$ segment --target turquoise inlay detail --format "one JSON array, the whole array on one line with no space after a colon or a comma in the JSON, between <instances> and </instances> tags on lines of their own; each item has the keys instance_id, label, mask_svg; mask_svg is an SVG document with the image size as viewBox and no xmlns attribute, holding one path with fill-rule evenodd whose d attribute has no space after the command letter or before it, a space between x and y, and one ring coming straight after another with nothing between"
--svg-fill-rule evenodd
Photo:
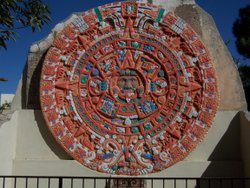
<instances>
[{"instance_id":1,"label":"turquoise inlay detail","mask_svg":"<svg viewBox=\"0 0 250 188\"><path fill-rule=\"evenodd\" d=\"M129 109L130 112L134 112L135 110L133 106L130 106Z\"/></svg>"},{"instance_id":2,"label":"turquoise inlay detail","mask_svg":"<svg viewBox=\"0 0 250 188\"><path fill-rule=\"evenodd\" d=\"M161 128L165 128L166 126L167 125L163 124L162 123Z\"/></svg>"},{"instance_id":3,"label":"turquoise inlay detail","mask_svg":"<svg viewBox=\"0 0 250 188\"><path fill-rule=\"evenodd\" d=\"M159 23L165 11L165 10L161 8L159 11L159 12L156 19L156 23Z\"/></svg>"},{"instance_id":4,"label":"turquoise inlay detail","mask_svg":"<svg viewBox=\"0 0 250 188\"><path fill-rule=\"evenodd\" d=\"M106 44L107 41L104 39L102 41L103 44Z\"/></svg>"},{"instance_id":5,"label":"turquoise inlay detail","mask_svg":"<svg viewBox=\"0 0 250 188\"><path fill-rule=\"evenodd\" d=\"M158 118L156 119L158 123L159 123L166 117L162 115L158 116L160 117L156 117Z\"/></svg>"},{"instance_id":6,"label":"turquoise inlay detail","mask_svg":"<svg viewBox=\"0 0 250 188\"><path fill-rule=\"evenodd\" d=\"M131 46L134 48L139 48L140 47L140 43L139 43L135 41L133 41L132 43L131 41Z\"/></svg>"},{"instance_id":7,"label":"turquoise inlay detail","mask_svg":"<svg viewBox=\"0 0 250 188\"><path fill-rule=\"evenodd\" d=\"M155 83L152 82L151 85L151 91L155 91Z\"/></svg>"},{"instance_id":8,"label":"turquoise inlay detail","mask_svg":"<svg viewBox=\"0 0 250 188\"><path fill-rule=\"evenodd\" d=\"M122 106L121 110L123 111L121 112L126 112L127 110L128 109L124 106Z\"/></svg>"},{"instance_id":9,"label":"turquoise inlay detail","mask_svg":"<svg viewBox=\"0 0 250 188\"><path fill-rule=\"evenodd\" d=\"M132 103L139 101L139 98L134 98L136 99L133 99L129 102Z\"/></svg>"},{"instance_id":10,"label":"turquoise inlay detail","mask_svg":"<svg viewBox=\"0 0 250 188\"><path fill-rule=\"evenodd\" d=\"M102 81L101 84L101 90L104 91L107 89L107 85L105 81Z\"/></svg>"},{"instance_id":11,"label":"turquoise inlay detail","mask_svg":"<svg viewBox=\"0 0 250 188\"><path fill-rule=\"evenodd\" d=\"M145 121L145 119L134 119L133 121L135 124L144 123Z\"/></svg>"},{"instance_id":12,"label":"turquoise inlay detail","mask_svg":"<svg viewBox=\"0 0 250 188\"><path fill-rule=\"evenodd\" d=\"M145 130L150 130L152 126L150 125L152 124L145 124L144 127Z\"/></svg>"},{"instance_id":13,"label":"turquoise inlay detail","mask_svg":"<svg viewBox=\"0 0 250 188\"><path fill-rule=\"evenodd\" d=\"M138 133L139 132L139 128L134 126L134 127L131 128L131 132L134 134Z\"/></svg>"},{"instance_id":14,"label":"turquoise inlay detail","mask_svg":"<svg viewBox=\"0 0 250 188\"><path fill-rule=\"evenodd\" d=\"M87 75L83 75L81 78L81 82L82 84L86 84L88 77Z\"/></svg>"},{"instance_id":15,"label":"turquoise inlay detail","mask_svg":"<svg viewBox=\"0 0 250 188\"><path fill-rule=\"evenodd\" d=\"M161 77L164 77L165 75L164 70L161 69L158 74L160 78Z\"/></svg>"},{"instance_id":16,"label":"turquoise inlay detail","mask_svg":"<svg viewBox=\"0 0 250 188\"><path fill-rule=\"evenodd\" d=\"M118 170L119 167L118 164L116 164L114 165L110 168L114 171Z\"/></svg>"},{"instance_id":17,"label":"turquoise inlay detail","mask_svg":"<svg viewBox=\"0 0 250 188\"><path fill-rule=\"evenodd\" d=\"M118 96L117 99L121 102L125 103L127 102Z\"/></svg>"},{"instance_id":18,"label":"turquoise inlay detail","mask_svg":"<svg viewBox=\"0 0 250 188\"><path fill-rule=\"evenodd\" d=\"M101 108L100 107L101 111L106 112L106 109L105 108Z\"/></svg>"},{"instance_id":19,"label":"turquoise inlay detail","mask_svg":"<svg viewBox=\"0 0 250 188\"><path fill-rule=\"evenodd\" d=\"M99 22L103 22L103 19L99 9L98 8L97 6L95 9L94 7L94 10Z\"/></svg>"}]
</instances>

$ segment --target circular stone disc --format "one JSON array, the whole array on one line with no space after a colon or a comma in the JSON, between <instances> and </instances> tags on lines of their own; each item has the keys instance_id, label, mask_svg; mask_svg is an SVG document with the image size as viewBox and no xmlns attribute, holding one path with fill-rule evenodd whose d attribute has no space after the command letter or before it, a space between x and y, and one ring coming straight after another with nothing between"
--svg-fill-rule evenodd
<instances>
[{"instance_id":1,"label":"circular stone disc","mask_svg":"<svg viewBox=\"0 0 250 188\"><path fill-rule=\"evenodd\" d=\"M189 25L171 12L150 4L131 2L121 2L98 7L81 14L65 27L62 32L58 34L47 54L43 64L40 88L40 94L41 106L44 117L54 137L73 158L92 170L106 173L124 175L140 175L162 171L187 156L195 147L203 137L212 123L217 107L218 94L214 68L208 53L199 38Z\"/></svg>"}]
</instances>

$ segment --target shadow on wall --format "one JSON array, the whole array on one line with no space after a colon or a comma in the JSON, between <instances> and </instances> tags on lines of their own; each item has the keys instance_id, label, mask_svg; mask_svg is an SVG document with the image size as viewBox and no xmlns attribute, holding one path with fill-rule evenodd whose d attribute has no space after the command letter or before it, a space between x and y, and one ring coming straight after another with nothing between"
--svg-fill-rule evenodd
<instances>
[{"instance_id":1,"label":"shadow on wall","mask_svg":"<svg viewBox=\"0 0 250 188\"><path fill-rule=\"evenodd\" d=\"M40 132L47 145L49 146L51 150L59 159L64 160L72 160L72 159L63 149L55 139L52 134L49 130L48 126L47 126L42 114L43 113L39 110L34 110L34 114L35 118L36 121Z\"/></svg>"},{"instance_id":2,"label":"shadow on wall","mask_svg":"<svg viewBox=\"0 0 250 188\"><path fill-rule=\"evenodd\" d=\"M250 86L246 87L244 87L245 94L247 102L248 108L247 108L249 112L250 110Z\"/></svg>"},{"instance_id":3,"label":"shadow on wall","mask_svg":"<svg viewBox=\"0 0 250 188\"><path fill-rule=\"evenodd\" d=\"M40 109L40 103L39 96L40 84L41 72L43 63L47 52L45 52L41 55L42 54L34 54L30 53L28 57L28 59L23 71L22 82L22 109Z\"/></svg>"},{"instance_id":4,"label":"shadow on wall","mask_svg":"<svg viewBox=\"0 0 250 188\"><path fill-rule=\"evenodd\" d=\"M27 94L26 96L27 84L27 80L26 80L28 72L28 64L27 61L24 67L22 78L22 82L21 95L21 105L22 109L26 109L27 99L26 100Z\"/></svg>"},{"instance_id":5,"label":"shadow on wall","mask_svg":"<svg viewBox=\"0 0 250 188\"><path fill-rule=\"evenodd\" d=\"M239 178L244 177L243 166L241 155L240 138L240 115L241 114L237 113L230 123L229 127L221 139L208 159L211 163L201 176L203 178ZM216 188L245 188L245 182L242 180L234 180L226 179L218 180L203 180L199 181L195 188L205 188L209 187Z\"/></svg>"},{"instance_id":6,"label":"shadow on wall","mask_svg":"<svg viewBox=\"0 0 250 188\"><path fill-rule=\"evenodd\" d=\"M243 177L243 170L240 145L240 117L239 113L237 113L230 123L230 124L227 130L215 148L211 155L210 155L208 160L212 162L211 163L201 176L204 177Z\"/></svg>"},{"instance_id":7,"label":"shadow on wall","mask_svg":"<svg viewBox=\"0 0 250 188\"><path fill-rule=\"evenodd\" d=\"M27 96L28 96L27 101L27 109L40 109L40 82L42 66L45 58L46 52L40 59L37 65L34 70L34 71L30 80Z\"/></svg>"},{"instance_id":8,"label":"shadow on wall","mask_svg":"<svg viewBox=\"0 0 250 188\"><path fill-rule=\"evenodd\" d=\"M231 121L228 127L228 128L211 154L208 159L210 161L241 161L240 138L240 113L237 113Z\"/></svg>"}]
</instances>

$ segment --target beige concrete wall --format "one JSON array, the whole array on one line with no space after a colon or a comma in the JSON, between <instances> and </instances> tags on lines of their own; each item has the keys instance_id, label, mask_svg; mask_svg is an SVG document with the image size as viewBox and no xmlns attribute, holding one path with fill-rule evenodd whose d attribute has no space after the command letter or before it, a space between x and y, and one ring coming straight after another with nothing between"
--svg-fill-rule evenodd
<instances>
[{"instance_id":1,"label":"beige concrete wall","mask_svg":"<svg viewBox=\"0 0 250 188\"><path fill-rule=\"evenodd\" d=\"M19 110L17 122L18 122L16 142L16 155L13 164L13 174L18 175L46 175L77 176L107 176L107 174L102 174L88 169L77 162L71 159L51 135L43 119L40 111L28 110ZM239 118L236 111L217 112L214 125L211 128L202 142L198 146L186 159L159 173L153 174L148 176L161 177L189 177L212 176L230 176L239 177L243 175L240 153L239 128Z\"/></svg>"},{"instance_id":2,"label":"beige concrete wall","mask_svg":"<svg viewBox=\"0 0 250 188\"><path fill-rule=\"evenodd\" d=\"M21 110L15 112L12 117L11 121L3 124L0 128L0 151L5 151L0 156L0 174L9 175L24 175L53 176L101 176L106 177L110 175L104 174L93 171L86 168L77 162L71 159L61 147L53 138L46 125L39 110ZM249 176L249 165L250 149L249 151L250 140L248 135L249 131L249 120L244 116L239 116L237 111L219 111L215 118L214 124L208 132L204 139L198 146L186 159L159 173L148 175L146 177L243 177L243 165L245 168L245 175ZM104 181L97 181L96 184L98 188L104 188ZM59 180L51 180L51 187L57 187ZM159 187L163 186L163 182L155 180L154 186ZM173 180L164 182L165 187L173 185ZM93 180L84 182L89 186L93 185ZM179 181L177 187L182 187L186 183ZM28 183L31 187L37 183L32 180ZM146 182L147 187L151 187L151 181ZM41 184L47 185L47 181L43 179ZM188 183L191 187L196 183L191 181ZM65 180L65 184L70 185L70 180ZM81 182L76 182L73 184L81 186ZM244 124L241 128L240 122ZM241 144L242 150L239 149ZM243 163L241 159L243 155Z\"/></svg>"},{"instance_id":3,"label":"beige concrete wall","mask_svg":"<svg viewBox=\"0 0 250 188\"><path fill-rule=\"evenodd\" d=\"M239 137L240 131L240 126L238 112L236 111L218 111L214 119L214 123L210 129L205 137L197 147L187 158L187 160L196 161L241 161L240 150L240 141Z\"/></svg>"},{"instance_id":4,"label":"beige concrete wall","mask_svg":"<svg viewBox=\"0 0 250 188\"><path fill-rule=\"evenodd\" d=\"M12 116L11 120L1 125L0 126L0 175L11 175L12 173L13 165L13 161L16 155L15 151L16 147L16 139L18 120L18 112L15 112Z\"/></svg>"},{"instance_id":5,"label":"beige concrete wall","mask_svg":"<svg viewBox=\"0 0 250 188\"><path fill-rule=\"evenodd\" d=\"M239 132L240 128L239 123L239 118L237 115L238 111L229 111L225 112L219 111L216 116L214 121L214 125L210 129L205 137L197 147L195 151L190 154L187 158L188 161L207 161L212 159L221 161L222 160L240 160L240 149ZM43 159L46 152L46 159L71 159L60 147L52 136L47 127L42 116L42 113L38 110L21 110L19 112L17 142L17 146L16 159ZM224 148L224 152L223 156L220 152L215 153L215 148L220 146ZM36 145L40 147L31 147ZM234 153L230 151L235 151Z\"/></svg>"},{"instance_id":6,"label":"beige concrete wall","mask_svg":"<svg viewBox=\"0 0 250 188\"><path fill-rule=\"evenodd\" d=\"M21 110L17 112L19 115L18 122L16 143L17 141L16 150L16 155L15 159L18 160L20 159L25 160L53 160L66 159L70 159L61 147L59 147L49 131L40 111L28 110Z\"/></svg>"}]
</instances>

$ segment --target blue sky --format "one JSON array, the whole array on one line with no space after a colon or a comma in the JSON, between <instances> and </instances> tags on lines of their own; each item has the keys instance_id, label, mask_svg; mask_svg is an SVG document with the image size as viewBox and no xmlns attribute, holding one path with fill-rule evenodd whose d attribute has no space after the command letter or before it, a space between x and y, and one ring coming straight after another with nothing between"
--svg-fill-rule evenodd
<instances>
[{"instance_id":1,"label":"blue sky","mask_svg":"<svg viewBox=\"0 0 250 188\"><path fill-rule=\"evenodd\" d=\"M30 45L36 41L40 40L48 35L55 25L69 16L73 12L82 12L100 5L112 2L115 0L76 0L72 1L64 0L44 0L45 3L49 5L51 11L51 15L52 21L41 30L33 33L32 34L31 29L25 29L19 30L19 36L16 42L7 42L8 50L0 49L0 76L8 78L10 80L7 82L0 82L0 93L15 93L16 88L19 80L21 76L24 65L26 61L28 52ZM229 41L228 47L232 54L236 58L242 57L238 54L234 44L235 39L232 33L232 25L234 21L238 15L239 8L244 7L248 4L250 4L249 0L196 0L197 3L211 15L212 15L218 28L221 35L224 41Z\"/></svg>"}]
</instances>

